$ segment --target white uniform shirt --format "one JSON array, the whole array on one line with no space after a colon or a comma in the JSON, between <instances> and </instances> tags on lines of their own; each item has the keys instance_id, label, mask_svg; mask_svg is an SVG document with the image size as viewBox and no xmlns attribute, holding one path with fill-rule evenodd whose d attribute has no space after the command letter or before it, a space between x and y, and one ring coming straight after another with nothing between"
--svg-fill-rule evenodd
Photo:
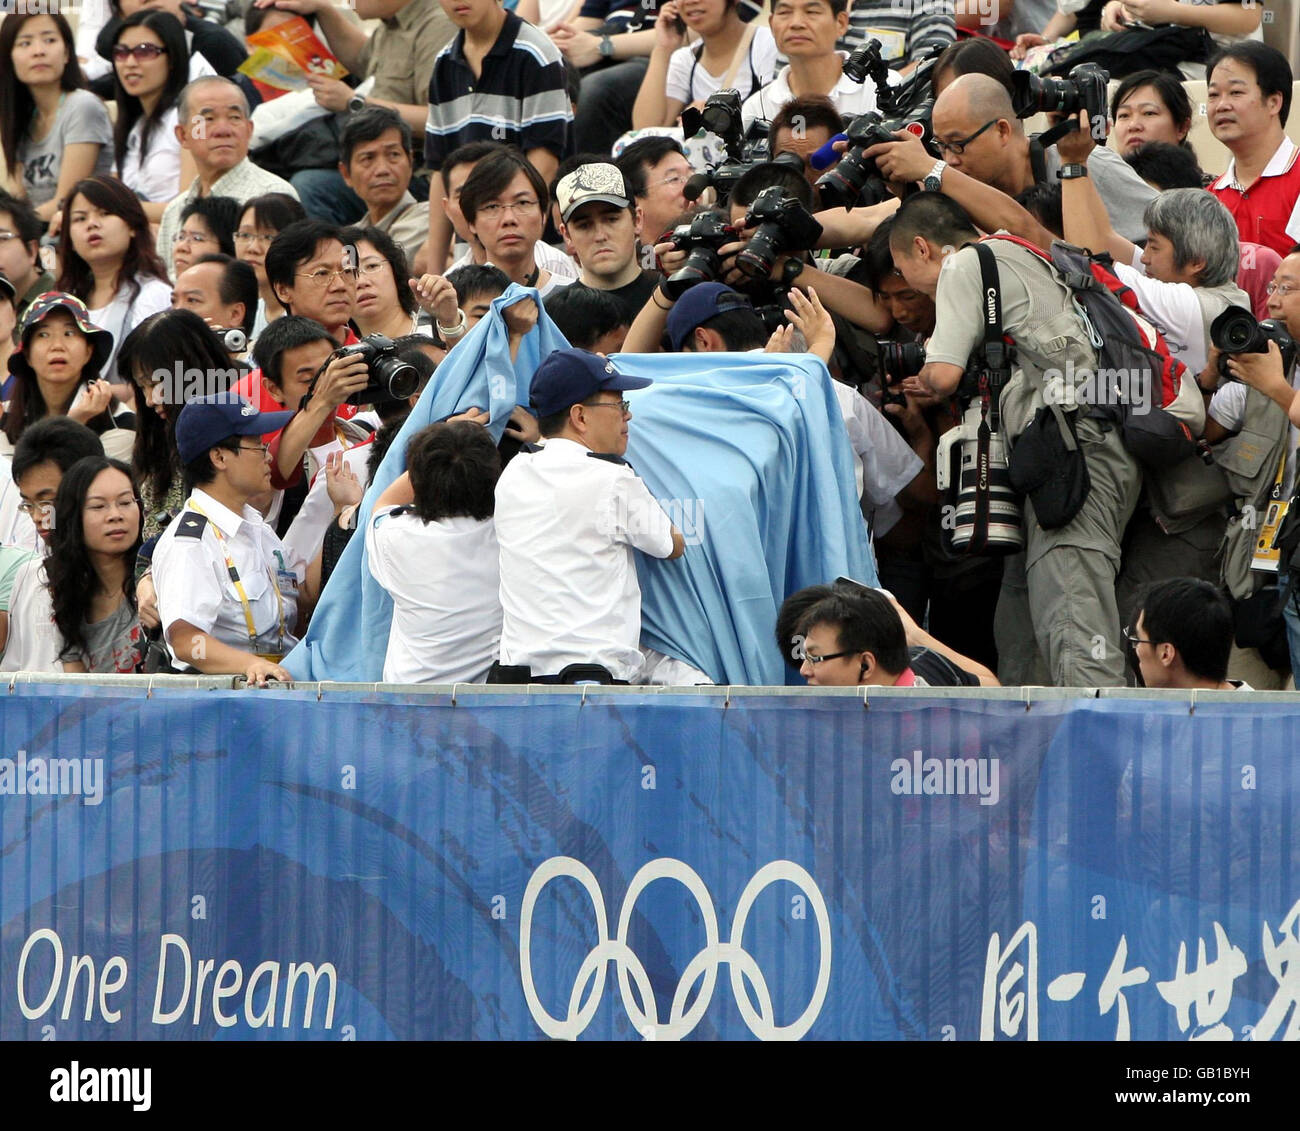
<instances>
[{"instance_id":1,"label":"white uniform shirt","mask_svg":"<svg viewBox=\"0 0 1300 1131\"><path fill-rule=\"evenodd\" d=\"M312 561L322 548L325 536L334 517L334 505L328 494L327 479L323 465L330 452L326 451L324 456L317 460L317 469L298 512L294 517L283 539L284 545L290 552L308 562ZM369 478L367 463L372 450L371 441L367 440L342 451L345 464L357 477L363 488L368 485ZM342 448L337 439L329 446L331 451Z\"/></svg>"},{"instance_id":2,"label":"white uniform shirt","mask_svg":"<svg viewBox=\"0 0 1300 1131\"><path fill-rule=\"evenodd\" d=\"M286 549L256 509L246 505L238 515L202 490L196 488L182 513L163 531L151 560L159 614L165 633L178 621L185 621L231 646L247 652L282 654L294 647L299 585L305 577L306 563ZM225 551L229 552L241 580L252 613L257 639L250 642L244 608L227 568ZM177 658L168 643L175 666L186 667ZM203 514L193 512L195 503ZM281 634L281 607L284 627Z\"/></svg>"},{"instance_id":3,"label":"white uniform shirt","mask_svg":"<svg viewBox=\"0 0 1300 1131\"><path fill-rule=\"evenodd\" d=\"M627 465L598 457L576 442L552 437L540 452L516 455L503 472L496 488L495 526L500 549L500 588L503 616L500 655L502 665L527 665L535 676L554 676L571 663L603 664L615 679L633 681L641 669L640 632L641 595L632 548L662 559L673 553L670 519L642 481Z\"/></svg>"},{"instance_id":4,"label":"white uniform shirt","mask_svg":"<svg viewBox=\"0 0 1300 1131\"><path fill-rule=\"evenodd\" d=\"M400 508L386 507L376 512L366 529L366 545L370 572L395 602L384 667L384 681L399 683L428 683L483 682L498 654L502 617L499 593L498 548L493 522L458 516L428 522Z\"/></svg>"},{"instance_id":5,"label":"white uniform shirt","mask_svg":"<svg viewBox=\"0 0 1300 1131\"><path fill-rule=\"evenodd\" d=\"M857 391L832 378L832 384L854 455L858 495L872 512L873 535L880 537L896 524L903 513L895 498L923 468L924 463L879 410Z\"/></svg>"}]
</instances>

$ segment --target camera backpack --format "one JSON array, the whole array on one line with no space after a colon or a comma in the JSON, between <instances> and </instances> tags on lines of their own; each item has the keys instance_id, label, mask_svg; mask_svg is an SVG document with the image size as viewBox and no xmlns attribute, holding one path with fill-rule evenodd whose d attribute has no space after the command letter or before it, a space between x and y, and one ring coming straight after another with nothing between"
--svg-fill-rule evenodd
<instances>
[{"instance_id":1,"label":"camera backpack","mask_svg":"<svg viewBox=\"0 0 1300 1131\"><path fill-rule=\"evenodd\" d=\"M1094 396L1090 414L1119 428L1125 447L1150 472L1157 474L1176 466L1197 452L1197 439L1204 427L1204 405L1196 382L1187 378L1185 366L1171 354L1163 336L1141 313L1135 293L1110 270L1110 260L1058 240L1052 243L1050 255L1026 240L1002 233L986 239L1007 239L1031 251L1053 267L1073 293L1076 307L1086 326L1097 357L1097 386L1103 374L1115 375L1106 396ZM1146 395L1134 397L1135 375L1143 378L1137 385Z\"/></svg>"}]
</instances>

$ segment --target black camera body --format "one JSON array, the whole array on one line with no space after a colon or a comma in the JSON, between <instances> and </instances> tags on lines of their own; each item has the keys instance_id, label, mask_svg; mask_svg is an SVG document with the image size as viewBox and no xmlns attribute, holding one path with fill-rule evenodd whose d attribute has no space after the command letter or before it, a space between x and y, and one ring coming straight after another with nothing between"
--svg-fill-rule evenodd
<instances>
[{"instance_id":1,"label":"black camera body","mask_svg":"<svg viewBox=\"0 0 1300 1131\"><path fill-rule=\"evenodd\" d=\"M683 194L688 201L695 201L707 187L715 190L719 204L725 206L735 183L755 164L767 159L767 134L765 126L755 121L747 133L744 129L741 109L742 101L737 90L731 88L720 90L709 96L701 110L687 109L681 115L684 136L691 137L702 128L722 139L727 159L704 172L693 175L683 188Z\"/></svg>"},{"instance_id":2,"label":"black camera body","mask_svg":"<svg viewBox=\"0 0 1300 1131\"><path fill-rule=\"evenodd\" d=\"M396 346L390 338L380 334L371 334L352 345L336 350L332 357L355 354L366 360L369 380L365 387L349 396L345 403L356 405L374 404L408 399L419 390L419 375L416 369L398 356Z\"/></svg>"},{"instance_id":3,"label":"black camera body","mask_svg":"<svg viewBox=\"0 0 1300 1131\"><path fill-rule=\"evenodd\" d=\"M793 251L802 252L813 247L822 233L822 227L795 196L785 196L780 186L773 186L760 193L751 205L745 218L745 228L757 225L757 229L744 249L737 254L736 265L747 277L760 279L769 277L778 256Z\"/></svg>"},{"instance_id":4,"label":"black camera body","mask_svg":"<svg viewBox=\"0 0 1300 1131\"><path fill-rule=\"evenodd\" d=\"M721 247L736 240L739 231L736 227L725 222L718 213L710 211L698 214L687 224L674 228L668 239L676 250L689 252L687 259L681 268L668 277L662 285L667 295L675 301L688 289L697 283L717 280L721 270L721 259L717 252Z\"/></svg>"},{"instance_id":5,"label":"black camera body","mask_svg":"<svg viewBox=\"0 0 1300 1131\"><path fill-rule=\"evenodd\" d=\"M897 390L905 378L918 375L926 362L924 344L915 342L900 342L877 339L878 354L882 393L882 404L906 404L905 396Z\"/></svg>"},{"instance_id":6,"label":"black camera body","mask_svg":"<svg viewBox=\"0 0 1300 1131\"><path fill-rule=\"evenodd\" d=\"M1297 345L1282 321L1275 319L1257 321L1251 312L1239 306L1230 306L1214 319L1210 329L1211 343L1222 353L1219 363L1219 375L1228 380L1235 380L1226 365L1229 356L1244 353L1267 353L1269 341L1277 343L1282 356L1284 374L1289 376L1297 358Z\"/></svg>"},{"instance_id":7,"label":"black camera body","mask_svg":"<svg viewBox=\"0 0 1300 1131\"><path fill-rule=\"evenodd\" d=\"M917 136L929 151L931 138L930 116L932 104L928 100L910 115L888 118L879 111L870 111L855 118L846 132L849 147L839 162L822 175L816 183L823 206L851 208L862 198L870 205L887 199L888 193L875 162L865 156L865 150L877 144L895 142L894 131L907 130Z\"/></svg>"},{"instance_id":8,"label":"black camera body","mask_svg":"<svg viewBox=\"0 0 1300 1131\"><path fill-rule=\"evenodd\" d=\"M1087 110L1090 124L1098 119L1107 120L1107 96L1108 72L1093 63L1084 63L1072 68L1066 78L1043 77L1021 70L1014 72L1012 103L1016 117L1023 119L1041 113L1055 113L1075 117L1080 110Z\"/></svg>"}]
</instances>

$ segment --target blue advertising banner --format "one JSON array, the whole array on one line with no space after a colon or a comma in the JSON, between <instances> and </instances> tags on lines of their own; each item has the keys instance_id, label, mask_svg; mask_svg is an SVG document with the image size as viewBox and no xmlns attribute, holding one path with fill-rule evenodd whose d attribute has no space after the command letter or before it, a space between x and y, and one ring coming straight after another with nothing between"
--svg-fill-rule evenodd
<instances>
[{"instance_id":1,"label":"blue advertising banner","mask_svg":"<svg viewBox=\"0 0 1300 1131\"><path fill-rule=\"evenodd\" d=\"M439 692L144 690L138 685L15 685L0 710L0 1039L868 1039L946 1040L1300 1038L1300 705L1281 699L1056 699L1028 702L1009 693L842 695L797 691L586 689Z\"/></svg>"}]
</instances>

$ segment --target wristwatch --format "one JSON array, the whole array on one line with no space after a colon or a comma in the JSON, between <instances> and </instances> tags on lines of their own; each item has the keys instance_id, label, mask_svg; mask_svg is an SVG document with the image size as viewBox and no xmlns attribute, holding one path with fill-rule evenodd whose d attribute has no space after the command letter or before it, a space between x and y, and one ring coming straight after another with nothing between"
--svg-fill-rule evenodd
<instances>
[{"instance_id":1,"label":"wristwatch","mask_svg":"<svg viewBox=\"0 0 1300 1131\"><path fill-rule=\"evenodd\" d=\"M605 34L600 37L598 50L601 57L606 59L612 58L614 50L614 46L610 35Z\"/></svg>"},{"instance_id":2,"label":"wristwatch","mask_svg":"<svg viewBox=\"0 0 1300 1131\"><path fill-rule=\"evenodd\" d=\"M923 184L924 190L930 192L936 192L940 190L943 173L947 166L946 161L942 160L938 160L924 179Z\"/></svg>"},{"instance_id":3,"label":"wristwatch","mask_svg":"<svg viewBox=\"0 0 1300 1131\"><path fill-rule=\"evenodd\" d=\"M347 105L347 110L352 113L358 112L365 108L366 104L366 97L360 94L353 94L349 99Z\"/></svg>"},{"instance_id":4,"label":"wristwatch","mask_svg":"<svg viewBox=\"0 0 1300 1131\"><path fill-rule=\"evenodd\" d=\"M1089 173L1085 164L1072 163L1063 165L1057 172L1057 176L1061 181L1086 177Z\"/></svg>"},{"instance_id":5,"label":"wristwatch","mask_svg":"<svg viewBox=\"0 0 1300 1131\"><path fill-rule=\"evenodd\" d=\"M804 269L805 263L795 255L785 261L780 274L780 283L788 289L793 286L795 281Z\"/></svg>"}]
</instances>

